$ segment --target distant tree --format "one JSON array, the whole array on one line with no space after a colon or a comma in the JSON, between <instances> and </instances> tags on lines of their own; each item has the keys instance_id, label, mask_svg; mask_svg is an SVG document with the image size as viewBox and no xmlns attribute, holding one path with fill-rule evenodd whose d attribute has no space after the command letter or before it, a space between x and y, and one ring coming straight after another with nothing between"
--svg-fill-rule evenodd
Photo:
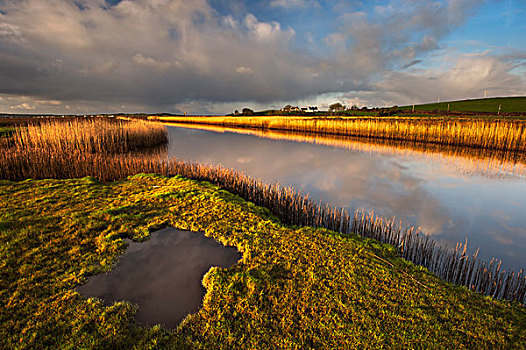
<instances>
[{"instance_id":1,"label":"distant tree","mask_svg":"<svg viewBox=\"0 0 526 350\"><path fill-rule=\"evenodd\" d=\"M254 113L255 112L251 109L247 108L243 108L242 110L242 114L245 115L253 115Z\"/></svg>"},{"instance_id":2,"label":"distant tree","mask_svg":"<svg viewBox=\"0 0 526 350\"><path fill-rule=\"evenodd\" d=\"M345 111L345 105L343 105L339 102L338 102L329 106L329 111L332 112Z\"/></svg>"},{"instance_id":3,"label":"distant tree","mask_svg":"<svg viewBox=\"0 0 526 350\"><path fill-rule=\"evenodd\" d=\"M376 116L386 116L390 115L388 113L388 109L386 108L377 108L376 111Z\"/></svg>"}]
</instances>

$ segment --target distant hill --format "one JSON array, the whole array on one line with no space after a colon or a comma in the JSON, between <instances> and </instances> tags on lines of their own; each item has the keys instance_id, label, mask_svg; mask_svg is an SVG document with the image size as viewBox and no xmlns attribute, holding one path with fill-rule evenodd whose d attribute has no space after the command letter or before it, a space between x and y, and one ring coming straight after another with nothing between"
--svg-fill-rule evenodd
<instances>
[{"instance_id":1,"label":"distant hill","mask_svg":"<svg viewBox=\"0 0 526 350\"><path fill-rule=\"evenodd\" d=\"M482 112L497 113L499 109L499 104L501 107L501 113L526 113L526 96L522 97L502 97L453 101L448 101L437 103L414 105L415 111L435 111L433 110L447 111L449 103L449 111L454 112L454 111L469 112ZM400 107L402 109L410 110L414 107L412 105Z\"/></svg>"}]
</instances>

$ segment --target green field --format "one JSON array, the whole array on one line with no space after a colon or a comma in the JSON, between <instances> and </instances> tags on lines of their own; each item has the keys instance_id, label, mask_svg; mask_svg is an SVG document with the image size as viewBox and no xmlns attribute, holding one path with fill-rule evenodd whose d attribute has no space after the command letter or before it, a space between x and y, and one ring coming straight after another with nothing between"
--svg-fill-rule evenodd
<instances>
[{"instance_id":1,"label":"green field","mask_svg":"<svg viewBox=\"0 0 526 350\"><path fill-rule=\"evenodd\" d=\"M264 209L205 182L149 175L137 175L122 181L102 183L93 179L0 181L0 349L82 349L86 348L111 349L378 349L465 349L524 348L526 341L526 308L513 303L498 301L443 282L425 269L398 258L393 247L351 235L344 236L324 229L289 227L280 223ZM185 230L202 231L224 244L237 247L244 257L237 265L227 269L212 268L202 280L207 290L202 309L198 313L188 316L176 330L170 331L158 326L142 327L134 322L135 306L124 301L107 307L100 300L83 298L73 289L92 274L110 269L127 246L122 238L148 239L148 232L168 225Z\"/></svg>"},{"instance_id":2,"label":"green field","mask_svg":"<svg viewBox=\"0 0 526 350\"><path fill-rule=\"evenodd\" d=\"M498 113L499 105L501 106L501 113L526 113L526 97L499 97L497 98L475 99L470 100L448 101L437 103L415 105L415 111L447 111L449 106L449 112L479 112ZM400 109L412 110L412 105L400 107Z\"/></svg>"},{"instance_id":3,"label":"green field","mask_svg":"<svg viewBox=\"0 0 526 350\"><path fill-rule=\"evenodd\" d=\"M11 135L13 131L13 128L11 127L1 127L0 125L0 138L7 137Z\"/></svg>"}]
</instances>

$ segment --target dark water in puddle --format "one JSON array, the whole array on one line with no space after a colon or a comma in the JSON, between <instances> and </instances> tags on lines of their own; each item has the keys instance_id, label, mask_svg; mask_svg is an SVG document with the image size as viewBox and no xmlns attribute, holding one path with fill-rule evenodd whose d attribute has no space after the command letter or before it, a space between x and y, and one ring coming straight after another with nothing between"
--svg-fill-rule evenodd
<instances>
[{"instance_id":1,"label":"dark water in puddle","mask_svg":"<svg viewBox=\"0 0 526 350\"><path fill-rule=\"evenodd\" d=\"M213 239L206 237L201 233L182 231L171 228L167 228L151 233L151 239L141 243L131 242L115 268L109 272L90 277L88 283L77 288L78 292L86 296L103 298L106 304L110 305L114 302L124 300L138 304L137 318L139 322L150 325L161 324L168 328L174 328L187 314L196 312L200 307L205 291L201 283L202 277L212 266L229 267L235 264L241 257L240 253L234 247L226 247Z\"/></svg>"}]
</instances>

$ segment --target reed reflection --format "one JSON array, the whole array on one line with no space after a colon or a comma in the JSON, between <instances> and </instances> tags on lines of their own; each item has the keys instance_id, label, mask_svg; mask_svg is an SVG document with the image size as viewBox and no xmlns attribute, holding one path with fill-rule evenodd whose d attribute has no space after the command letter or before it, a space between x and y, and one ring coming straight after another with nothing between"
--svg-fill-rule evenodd
<instances>
[{"instance_id":1,"label":"reed reflection","mask_svg":"<svg viewBox=\"0 0 526 350\"><path fill-rule=\"evenodd\" d=\"M365 142L349 138L255 130L218 128L208 126L178 125L169 129L169 154L178 158L208 164L221 164L226 167L238 169L251 176L257 177L268 183L278 182L284 185L292 185L312 198L350 209L375 210L378 214L388 217L395 216L405 224L420 227L423 232L432 234L437 241L452 245L467 238L471 248L481 247L481 257L489 260L494 256L502 257L504 266L524 268L526 260L521 254L526 248L526 233L521 228L526 227L526 219L520 212L526 209L525 163L516 162L521 156L502 153L489 153L473 149L468 150L451 148L443 150L433 146L425 149L419 144L395 144L391 142Z\"/></svg>"},{"instance_id":2,"label":"reed reflection","mask_svg":"<svg viewBox=\"0 0 526 350\"><path fill-rule=\"evenodd\" d=\"M376 139L369 139L340 135L330 135L263 129L232 128L209 125L174 123L162 123L165 125L177 127L211 131L221 133L228 132L247 135L276 140L284 140L309 143L346 149L358 152L387 154L403 157L429 157L435 162L443 162L457 167L459 171L469 174L481 175L491 177L501 177L510 175L526 177L526 153L518 152L442 145L429 143L399 141Z\"/></svg>"}]
</instances>

